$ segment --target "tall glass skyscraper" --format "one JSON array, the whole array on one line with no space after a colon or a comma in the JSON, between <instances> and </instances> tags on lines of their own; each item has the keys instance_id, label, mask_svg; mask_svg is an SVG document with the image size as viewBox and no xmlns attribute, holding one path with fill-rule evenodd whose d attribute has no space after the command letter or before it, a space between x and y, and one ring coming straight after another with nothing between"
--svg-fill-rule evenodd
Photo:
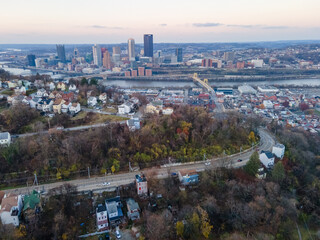
<instances>
[{"instance_id":1,"label":"tall glass skyscraper","mask_svg":"<svg viewBox=\"0 0 320 240\"><path fill-rule=\"evenodd\" d=\"M153 57L153 35L151 34L145 34L144 37L144 56L149 57Z\"/></svg>"},{"instance_id":2,"label":"tall glass skyscraper","mask_svg":"<svg viewBox=\"0 0 320 240\"><path fill-rule=\"evenodd\" d=\"M63 45L56 45L56 48L59 60L64 63L66 62L65 46Z\"/></svg>"},{"instance_id":3,"label":"tall glass skyscraper","mask_svg":"<svg viewBox=\"0 0 320 240\"><path fill-rule=\"evenodd\" d=\"M128 40L128 53L129 59L130 61L135 60L135 40L131 38L129 39Z\"/></svg>"},{"instance_id":4,"label":"tall glass skyscraper","mask_svg":"<svg viewBox=\"0 0 320 240\"><path fill-rule=\"evenodd\" d=\"M176 50L177 62L182 62L183 61L182 52L182 48L177 48Z\"/></svg>"},{"instance_id":5,"label":"tall glass skyscraper","mask_svg":"<svg viewBox=\"0 0 320 240\"><path fill-rule=\"evenodd\" d=\"M98 67L102 66L102 54L100 45L96 44L92 47L93 51L93 58L94 64L98 66Z\"/></svg>"}]
</instances>

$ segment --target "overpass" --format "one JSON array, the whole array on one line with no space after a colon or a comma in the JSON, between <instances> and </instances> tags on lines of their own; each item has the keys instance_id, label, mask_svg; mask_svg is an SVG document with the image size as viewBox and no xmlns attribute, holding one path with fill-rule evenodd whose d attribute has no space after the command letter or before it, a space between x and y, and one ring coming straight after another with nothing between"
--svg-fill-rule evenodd
<instances>
[{"instance_id":1,"label":"overpass","mask_svg":"<svg viewBox=\"0 0 320 240\"><path fill-rule=\"evenodd\" d=\"M222 103L219 103L218 99L214 90L209 84L207 79L202 80L199 78L197 73L194 73L193 77L192 77L195 83L196 83L204 88L211 94L211 98L212 98L216 106L215 111L218 112L224 112L225 110L225 109Z\"/></svg>"}]
</instances>

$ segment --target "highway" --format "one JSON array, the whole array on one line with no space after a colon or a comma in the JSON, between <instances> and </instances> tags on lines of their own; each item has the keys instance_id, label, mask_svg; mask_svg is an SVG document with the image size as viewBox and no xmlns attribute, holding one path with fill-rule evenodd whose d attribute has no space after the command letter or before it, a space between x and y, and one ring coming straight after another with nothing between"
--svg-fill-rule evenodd
<instances>
[{"instance_id":1,"label":"highway","mask_svg":"<svg viewBox=\"0 0 320 240\"><path fill-rule=\"evenodd\" d=\"M51 189L52 189L66 183L76 185L79 192L92 190L97 191L105 190L114 188L118 186L128 184L134 182L135 176L138 172L130 172L128 173L122 173L113 175L109 175L101 177L94 177L83 179L79 179L63 182L58 182L36 186L28 187L24 187L15 189L5 190L6 194L10 192L17 194L26 194L34 189L38 190L42 190L46 193ZM215 158L205 161L190 163L172 164L168 164L159 168L156 168L158 178L164 178L168 176L171 172L176 172L180 170L195 170L200 172L205 170L207 167L207 169L219 167L232 167L236 168L244 166L249 159L252 154L256 149L256 146L246 151L230 156ZM272 136L265 129L261 128L259 129L260 143L259 150L271 150L275 142ZM105 182L110 182L110 185L106 186L101 184ZM204 164L209 161L212 164L206 165ZM152 169L143 169L144 173L145 172ZM238 159L242 159L242 161L238 163Z\"/></svg>"}]
</instances>

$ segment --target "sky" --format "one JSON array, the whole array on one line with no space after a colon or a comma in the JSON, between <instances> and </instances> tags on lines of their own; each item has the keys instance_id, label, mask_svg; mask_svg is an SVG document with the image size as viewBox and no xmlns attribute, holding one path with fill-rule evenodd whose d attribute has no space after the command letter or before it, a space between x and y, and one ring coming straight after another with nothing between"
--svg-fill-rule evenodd
<instances>
[{"instance_id":1,"label":"sky","mask_svg":"<svg viewBox=\"0 0 320 240\"><path fill-rule=\"evenodd\" d=\"M159 0L155 1L149 0L1 0L0 27L0 44L16 43L45 44L51 44L62 43L67 44L96 43L121 43L126 42L128 38L134 38L137 43L142 43L144 33L154 33L154 42L237 42L291 40L320 40L320 0L314 0L183 0Z\"/></svg>"}]
</instances>

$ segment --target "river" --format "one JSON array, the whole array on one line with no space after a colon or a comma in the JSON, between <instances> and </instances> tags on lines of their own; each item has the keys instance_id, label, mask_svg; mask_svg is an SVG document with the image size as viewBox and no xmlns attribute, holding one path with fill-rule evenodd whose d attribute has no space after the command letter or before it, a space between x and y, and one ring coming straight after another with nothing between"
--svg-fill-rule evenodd
<instances>
[{"instance_id":1,"label":"river","mask_svg":"<svg viewBox=\"0 0 320 240\"><path fill-rule=\"evenodd\" d=\"M107 85L117 86L123 88L165 88L169 87L174 88L195 87L196 86L193 82L189 81L145 81L123 80L105 80L102 85L109 86ZM220 82L209 81L210 85L217 87L231 87L246 84L255 86L260 85L286 85L305 86L303 85L312 86L320 86L320 79L294 79L290 80L286 80L264 81L241 81L237 82L229 81ZM10 68L5 65L8 62L0 62L0 67L12 74L20 75L25 76L35 75L36 73L49 75L53 78L63 78L67 76L60 74L53 75L53 73L48 70L47 72L41 71L18 68Z\"/></svg>"}]
</instances>

